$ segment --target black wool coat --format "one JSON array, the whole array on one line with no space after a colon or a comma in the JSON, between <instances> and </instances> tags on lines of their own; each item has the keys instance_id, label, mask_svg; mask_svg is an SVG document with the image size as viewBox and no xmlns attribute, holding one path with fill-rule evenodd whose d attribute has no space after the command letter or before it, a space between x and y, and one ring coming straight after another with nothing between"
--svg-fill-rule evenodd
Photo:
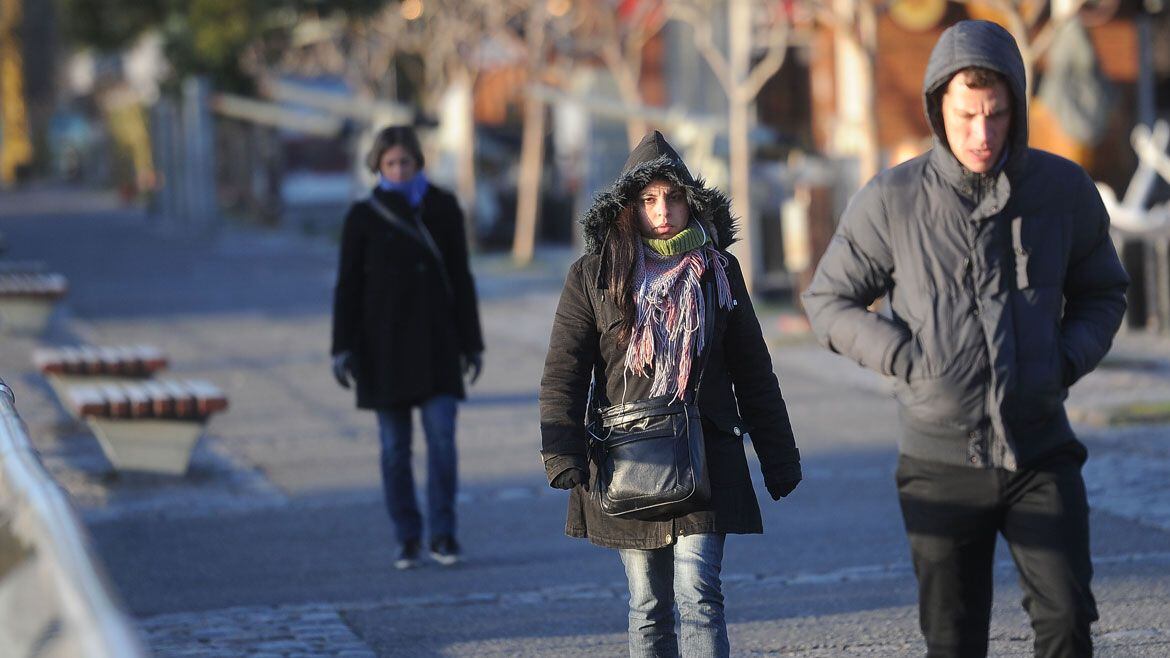
<instances>
[{"instance_id":1,"label":"black wool coat","mask_svg":"<svg viewBox=\"0 0 1170 658\"><path fill-rule=\"evenodd\" d=\"M603 514L596 494L579 486L570 492L566 526L567 535L587 538L594 544L614 548L655 548L671 544L677 536L704 533L762 533L762 521L747 462L744 437L749 433L767 483L800 478L799 456L786 408L763 336L736 259L724 251L734 307L707 310L716 314L708 359L695 398L702 417L713 499L707 509L664 521L645 521L612 517ZM570 267L556 313L539 394L542 454L549 482L571 466L590 473L595 483L595 465L588 463L584 422L590 384L595 363L599 368L598 388L605 404L649 398L651 379L625 372L626 343L617 339L622 317L606 284L600 251L610 221L652 179L666 179L684 188L692 211L692 222L700 222L722 252L735 232L726 197L683 174L681 165L661 158L629 166L610 191L600 196L584 219L587 253ZM713 273L709 267L702 283L711 282Z\"/></svg>"},{"instance_id":2,"label":"black wool coat","mask_svg":"<svg viewBox=\"0 0 1170 658\"><path fill-rule=\"evenodd\" d=\"M352 352L358 408L387 409L415 405L438 394L464 395L460 357L484 350L475 289L469 266L463 216L454 196L432 184L426 191L419 211L413 211L401 195L375 188L372 195L406 222L423 222L442 256L442 264L424 243L382 218L365 199L352 205L344 221L338 277L335 289L331 354ZM444 269L451 288L445 283L440 267Z\"/></svg>"}]
</instances>

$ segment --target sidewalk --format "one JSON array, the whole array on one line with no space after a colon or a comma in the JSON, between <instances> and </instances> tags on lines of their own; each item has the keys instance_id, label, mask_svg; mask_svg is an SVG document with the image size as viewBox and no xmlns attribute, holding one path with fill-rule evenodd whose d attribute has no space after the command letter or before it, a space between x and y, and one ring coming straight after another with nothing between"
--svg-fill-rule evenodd
<instances>
[{"instance_id":1,"label":"sidewalk","mask_svg":"<svg viewBox=\"0 0 1170 658\"><path fill-rule=\"evenodd\" d=\"M328 321L337 247L324 238L292 232L228 226L214 237L185 237L158 230L139 212L121 210L107 197L56 200L42 207L35 194L4 206L10 259L39 259L68 276L72 290L49 333L40 339L7 338L0 347L0 368L17 393L18 405L49 467L90 519L111 518L123 513L194 514L204 509L282 506L290 493L351 491L343 476L349 465L374 457L367 441L373 421L355 412L328 375ZM226 415L213 417L207 439L198 444L188 477L180 479L132 474L116 476L85 428L63 414L27 356L35 345L77 343L107 344L142 342L157 344L172 356L172 373L212 380L227 390L233 406ZM1131 332L1120 334L1103 365L1072 388L1067 405L1071 419L1092 435L1098 427L1152 420L1170 421L1170 337ZM482 302L497 308L503 324L485 327L488 336L510 336L544 344L564 273L575 255L570 248L542 250L533 266L517 270L505 253L480 256L473 263ZM890 382L822 349L801 327L796 311L760 304L764 332L790 368L883 395L890 395ZM289 451L288 463L296 463L320 436L339 437L319 474L285 474L273 451ZM516 399L534 400L539 364L526 378L504 377L495 390L477 390L471 402ZM488 345L488 371L533 357L507 344ZM88 208L102 208L101 218L47 219ZM22 216L39 207L41 215Z\"/></svg>"},{"instance_id":2,"label":"sidewalk","mask_svg":"<svg viewBox=\"0 0 1170 658\"><path fill-rule=\"evenodd\" d=\"M461 569L396 573L390 566L393 545L381 500L374 422L331 379L327 352L337 245L296 233L230 227L212 238L192 238L154 230L140 214L111 210L95 215L75 215L84 202L64 214L0 217L11 259L39 259L68 274L72 290L48 336L0 341L0 373L16 390L17 406L49 469L75 499L125 597L159 653L205 657L268 650L277 653L380 655L620 655L624 649L621 567L611 553L562 537L564 495L546 487L539 463L536 401L548 331L571 251L544 251L535 267L517 271L503 255L481 256L474 263L488 344L485 373L460 411L461 524L474 562ZM737 650L760 655L905 655L914 632L913 590L890 481L897 425L884 379L820 348L810 336L791 333L781 309L762 307L761 317L801 443L807 476L796 496L777 504L760 494L768 535L737 538L725 571ZM88 429L65 416L28 358L33 346L77 342L100 344L153 342L170 354L172 373L214 381L229 393L231 408L213 419L185 478L113 473ZM1170 656L1170 631L1163 622L1170 507L1170 446L1163 427L1105 428L1080 425L1093 455L1086 470L1094 511L1103 621L1097 626L1103 656ZM1091 409L1143 400L1170 401L1170 340L1128 334L1104 366L1073 388L1070 409ZM1025 655L1027 639L1009 561L997 568L997 604L993 643L998 655ZM452 619L451 639L431 630L435 618ZM856 534L856 541L841 541L842 526Z\"/></svg>"},{"instance_id":3,"label":"sidewalk","mask_svg":"<svg viewBox=\"0 0 1170 658\"><path fill-rule=\"evenodd\" d=\"M354 411L351 394L338 388L329 373L329 319L338 248L327 239L294 232L227 226L216 236L186 236L158 229L140 213L100 204L101 214L77 214L88 205L86 199L55 203L54 209L32 216L21 215L39 204L27 198L8 207L23 209L8 216L0 212L0 228L9 243L8 259L40 260L69 277L70 291L46 335L38 338L8 337L0 343L0 372L16 392L18 407L51 473L67 489L88 521L110 520L129 514L185 516L286 505L292 495L376 501L378 480L354 482L351 474L377 458L372 415ZM211 380L227 392L231 404L227 413L213 416L205 439L198 443L186 478L114 473L87 427L66 415L30 360L35 345L154 343L170 356L172 375ZM499 310L484 315L485 332L493 338L486 355L488 377L475 388L470 404L503 407L518 401L534 408L539 370L512 372L516 363L533 361L526 344L547 339L553 305L572 255L567 249L545 250L531 267L517 270L504 254L477 257L474 266L482 304ZM529 434L536 420L520 414L509 421L520 437ZM318 464L310 473L299 466L307 460Z\"/></svg>"}]
</instances>

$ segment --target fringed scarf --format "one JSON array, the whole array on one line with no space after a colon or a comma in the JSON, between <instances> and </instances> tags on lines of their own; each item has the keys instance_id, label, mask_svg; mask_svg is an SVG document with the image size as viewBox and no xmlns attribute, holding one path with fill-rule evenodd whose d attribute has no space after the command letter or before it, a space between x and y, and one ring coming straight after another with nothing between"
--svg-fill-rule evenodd
<instances>
[{"instance_id":1,"label":"fringed scarf","mask_svg":"<svg viewBox=\"0 0 1170 658\"><path fill-rule=\"evenodd\" d=\"M706 309L700 281L707 268L713 266L717 291L717 304L724 308L731 308L733 303L726 271L727 259L711 243L704 230L700 245L679 255L662 255L649 245L640 243L633 278L636 315L625 363L627 369L638 376L653 377L650 396L668 395L680 400L687 387L694 357L703 351L706 338L703 331Z\"/></svg>"}]
</instances>

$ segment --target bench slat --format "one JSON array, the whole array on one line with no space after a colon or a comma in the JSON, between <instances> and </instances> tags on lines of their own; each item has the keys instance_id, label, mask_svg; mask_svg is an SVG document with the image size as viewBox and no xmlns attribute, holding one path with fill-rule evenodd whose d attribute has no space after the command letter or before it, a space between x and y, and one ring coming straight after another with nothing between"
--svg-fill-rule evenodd
<instances>
[{"instance_id":1,"label":"bench slat","mask_svg":"<svg viewBox=\"0 0 1170 658\"><path fill-rule=\"evenodd\" d=\"M130 417L135 418L144 418L153 416L153 406L151 397L147 389L139 384L128 382L119 384L125 397L129 400L130 408Z\"/></svg>"},{"instance_id":2,"label":"bench slat","mask_svg":"<svg viewBox=\"0 0 1170 658\"><path fill-rule=\"evenodd\" d=\"M197 404L195 396L183 383L177 380L159 380L159 384L166 388L174 401L174 415L181 418L186 418L195 416L197 411Z\"/></svg>"},{"instance_id":3,"label":"bench slat","mask_svg":"<svg viewBox=\"0 0 1170 658\"><path fill-rule=\"evenodd\" d=\"M158 381L149 380L139 383L147 392L152 402L152 415L156 417L171 417L174 413L174 401L168 389L162 386Z\"/></svg>"},{"instance_id":4,"label":"bench slat","mask_svg":"<svg viewBox=\"0 0 1170 658\"><path fill-rule=\"evenodd\" d=\"M228 400L226 394L217 386L206 380L185 380L186 387L196 396L198 414L203 417L228 409Z\"/></svg>"},{"instance_id":5,"label":"bench slat","mask_svg":"<svg viewBox=\"0 0 1170 658\"><path fill-rule=\"evenodd\" d=\"M80 416L93 416L119 419L130 418L160 418L205 420L208 416L228 409L227 395L217 385L205 380L169 380L134 380L70 385L65 392L65 402Z\"/></svg>"},{"instance_id":6,"label":"bench slat","mask_svg":"<svg viewBox=\"0 0 1170 658\"><path fill-rule=\"evenodd\" d=\"M33 353L33 361L37 368L47 374L105 375L141 377L150 375L168 366L168 361L162 351L156 347L145 345L127 345L125 346L66 346L55 348L37 348Z\"/></svg>"},{"instance_id":7,"label":"bench slat","mask_svg":"<svg viewBox=\"0 0 1170 658\"><path fill-rule=\"evenodd\" d=\"M130 400L118 385L114 384L100 384L99 388L101 392L105 397L109 416L116 418L125 418L130 416L131 408Z\"/></svg>"},{"instance_id":8,"label":"bench slat","mask_svg":"<svg viewBox=\"0 0 1170 658\"><path fill-rule=\"evenodd\" d=\"M104 394L95 386L91 385L72 386L68 390L69 403L79 416L106 416L108 408Z\"/></svg>"}]
</instances>

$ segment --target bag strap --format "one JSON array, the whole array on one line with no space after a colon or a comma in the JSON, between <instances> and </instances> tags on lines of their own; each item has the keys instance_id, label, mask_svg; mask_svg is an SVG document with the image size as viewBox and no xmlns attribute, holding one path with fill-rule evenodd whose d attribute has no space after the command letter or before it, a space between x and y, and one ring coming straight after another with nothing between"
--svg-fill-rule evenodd
<instances>
[{"instance_id":1,"label":"bag strap","mask_svg":"<svg viewBox=\"0 0 1170 658\"><path fill-rule=\"evenodd\" d=\"M435 241L423 222L420 215L413 226L372 195L367 200L370 207L390 225L404 233L424 246L436 261L442 281L447 292L453 296L453 288L449 277L444 259Z\"/></svg>"}]
</instances>

